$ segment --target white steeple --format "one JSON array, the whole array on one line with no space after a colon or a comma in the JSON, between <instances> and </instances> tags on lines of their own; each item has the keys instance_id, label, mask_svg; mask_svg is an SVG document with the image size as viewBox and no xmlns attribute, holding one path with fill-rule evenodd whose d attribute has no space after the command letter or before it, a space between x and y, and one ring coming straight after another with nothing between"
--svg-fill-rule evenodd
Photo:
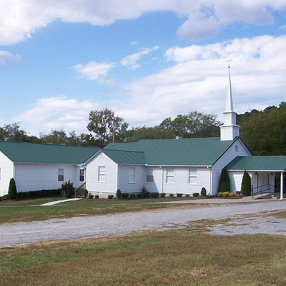
<instances>
[{"instance_id":1,"label":"white steeple","mask_svg":"<svg viewBox=\"0 0 286 286\"><path fill-rule=\"evenodd\" d=\"M223 141L228 140L232 140L236 137L239 136L239 128L240 128L236 123L236 114L233 109L232 92L231 81L230 70L230 66L228 66L228 80L229 78L228 86L228 90L226 102L226 109L224 113L224 124L220 126L221 140Z\"/></svg>"}]
</instances>

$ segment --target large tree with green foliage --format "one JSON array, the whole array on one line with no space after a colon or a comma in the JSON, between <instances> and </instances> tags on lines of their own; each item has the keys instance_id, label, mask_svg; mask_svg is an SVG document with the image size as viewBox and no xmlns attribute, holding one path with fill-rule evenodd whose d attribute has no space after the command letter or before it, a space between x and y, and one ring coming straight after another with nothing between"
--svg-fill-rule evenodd
<instances>
[{"instance_id":1,"label":"large tree with green foliage","mask_svg":"<svg viewBox=\"0 0 286 286\"><path fill-rule=\"evenodd\" d=\"M219 190L217 191L222 192L230 192L230 180L228 172L226 168L223 168L221 174L219 182Z\"/></svg>"},{"instance_id":2,"label":"large tree with green foliage","mask_svg":"<svg viewBox=\"0 0 286 286\"><path fill-rule=\"evenodd\" d=\"M118 116L115 116L114 112L108 109L99 110L91 111L89 115L89 122L87 126L87 129L94 134L95 139L98 140L98 146L103 147L110 142L112 142L113 128L114 126L115 136L118 141L122 141L124 136L121 134L125 134L128 127L128 124L124 120L124 119Z\"/></svg>"},{"instance_id":3,"label":"large tree with green foliage","mask_svg":"<svg viewBox=\"0 0 286 286\"><path fill-rule=\"evenodd\" d=\"M220 123L216 120L216 116L210 114L206 114L199 112L195 111L185 115L178 115L175 119L167 118L161 122L160 127L164 130L172 131L176 137L182 138L195 137L206 137L219 136L219 125Z\"/></svg>"},{"instance_id":4,"label":"large tree with green foliage","mask_svg":"<svg viewBox=\"0 0 286 286\"><path fill-rule=\"evenodd\" d=\"M251 194L251 180L250 176L246 170L245 169L244 174L242 179L241 190L242 194L246 196L250 196Z\"/></svg>"}]
</instances>

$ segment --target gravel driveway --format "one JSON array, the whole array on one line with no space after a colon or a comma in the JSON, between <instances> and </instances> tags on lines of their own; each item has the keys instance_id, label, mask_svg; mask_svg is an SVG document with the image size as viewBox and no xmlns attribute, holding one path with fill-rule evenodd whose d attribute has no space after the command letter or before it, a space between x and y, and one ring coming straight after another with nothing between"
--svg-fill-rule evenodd
<instances>
[{"instance_id":1,"label":"gravel driveway","mask_svg":"<svg viewBox=\"0 0 286 286\"><path fill-rule=\"evenodd\" d=\"M152 211L134 212L97 216L76 217L65 219L50 219L45 221L41 221L25 223L13 223L0 225L0 247L7 247L16 245L50 240L71 239L77 238L98 237L127 234L134 231L141 231L171 226L175 224L186 224L191 221L195 221L203 219L213 219L218 220L244 214L255 214L259 212L268 211L281 210L286 209L286 201L275 201L271 202L248 204L216 205L207 207L197 208L184 208L157 210ZM285 219L284 222L279 224L279 228L286 228Z\"/></svg>"}]
</instances>

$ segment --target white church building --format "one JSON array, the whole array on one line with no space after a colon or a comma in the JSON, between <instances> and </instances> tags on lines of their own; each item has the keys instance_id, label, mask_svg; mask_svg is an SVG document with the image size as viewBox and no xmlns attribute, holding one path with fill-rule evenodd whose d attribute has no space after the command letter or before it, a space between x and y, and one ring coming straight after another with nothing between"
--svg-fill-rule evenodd
<instances>
[{"instance_id":1,"label":"white church building","mask_svg":"<svg viewBox=\"0 0 286 286\"><path fill-rule=\"evenodd\" d=\"M275 179L275 173L281 173L281 182L280 197L283 198L283 177L286 167L286 156L252 156L247 147L239 136L239 127L236 123L236 114L233 107L231 81L229 73L229 83L226 106L224 114L224 122L220 129L220 137L204 138L169 139L152 139L129 143L118 143L110 144L104 148L40 144L13 142L0 142L0 196L7 194L9 182L12 177L16 180L17 192L59 188L63 182L71 180L75 187L85 186L89 193L105 197L110 194L115 195L119 188L121 192L136 193L142 192L143 186L147 191L170 194L187 194L200 193L204 187L210 197L217 194L222 168L227 167L231 183L231 192L240 191L244 169L250 174L254 193L264 190L274 191Z\"/></svg>"}]
</instances>

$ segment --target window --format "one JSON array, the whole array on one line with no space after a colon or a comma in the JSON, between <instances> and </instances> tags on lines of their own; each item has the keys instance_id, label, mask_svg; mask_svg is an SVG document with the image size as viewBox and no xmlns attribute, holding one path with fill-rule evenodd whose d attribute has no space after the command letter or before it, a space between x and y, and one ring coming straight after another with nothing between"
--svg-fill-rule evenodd
<instances>
[{"instance_id":1,"label":"window","mask_svg":"<svg viewBox=\"0 0 286 286\"><path fill-rule=\"evenodd\" d=\"M85 170L84 169L80 169L80 181L84 181L84 180L85 175L84 177Z\"/></svg>"},{"instance_id":2,"label":"window","mask_svg":"<svg viewBox=\"0 0 286 286\"><path fill-rule=\"evenodd\" d=\"M174 183L174 168L167 168L166 171L166 183Z\"/></svg>"},{"instance_id":3,"label":"window","mask_svg":"<svg viewBox=\"0 0 286 286\"><path fill-rule=\"evenodd\" d=\"M98 182L105 182L105 166L99 166L98 169Z\"/></svg>"},{"instance_id":4,"label":"window","mask_svg":"<svg viewBox=\"0 0 286 286\"><path fill-rule=\"evenodd\" d=\"M154 182L153 173L153 168L147 168L147 171L146 182L150 183Z\"/></svg>"},{"instance_id":5,"label":"window","mask_svg":"<svg viewBox=\"0 0 286 286\"><path fill-rule=\"evenodd\" d=\"M195 168L190 168L189 171L189 183L192 185L197 185L198 181L197 180L197 169Z\"/></svg>"},{"instance_id":6,"label":"window","mask_svg":"<svg viewBox=\"0 0 286 286\"><path fill-rule=\"evenodd\" d=\"M136 183L136 171L135 167L129 167L129 183Z\"/></svg>"},{"instance_id":7,"label":"window","mask_svg":"<svg viewBox=\"0 0 286 286\"><path fill-rule=\"evenodd\" d=\"M63 182L64 180L64 169L58 169L58 181Z\"/></svg>"},{"instance_id":8,"label":"window","mask_svg":"<svg viewBox=\"0 0 286 286\"><path fill-rule=\"evenodd\" d=\"M235 152L238 152L238 145L235 145Z\"/></svg>"}]
</instances>

